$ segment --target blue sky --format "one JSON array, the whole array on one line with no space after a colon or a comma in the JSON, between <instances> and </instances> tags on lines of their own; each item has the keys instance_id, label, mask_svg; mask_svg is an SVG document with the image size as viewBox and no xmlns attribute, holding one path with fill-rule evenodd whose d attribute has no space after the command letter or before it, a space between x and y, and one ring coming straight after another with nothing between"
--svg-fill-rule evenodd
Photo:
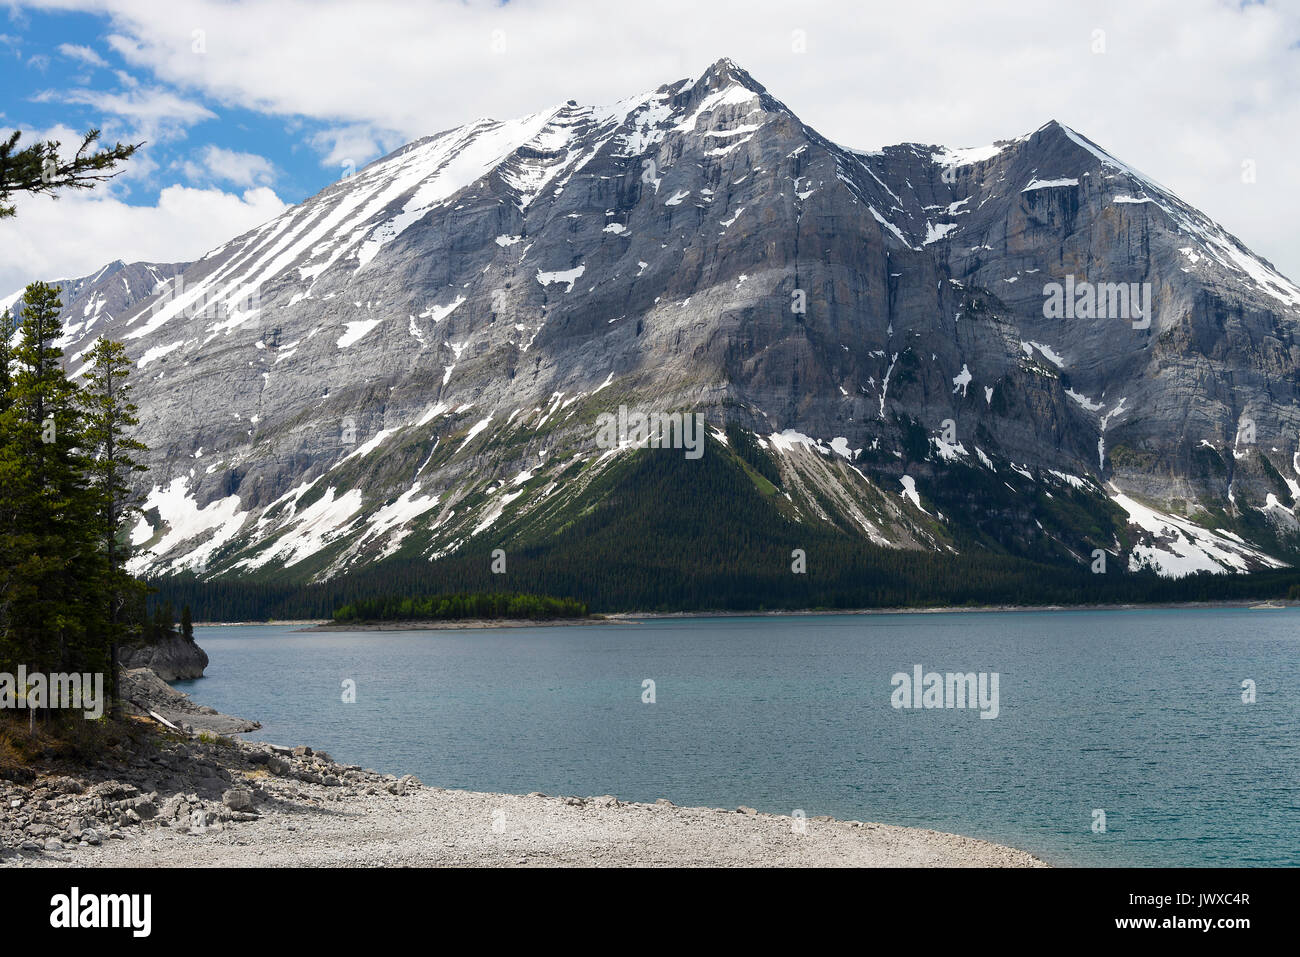
<instances>
[{"instance_id":1,"label":"blue sky","mask_svg":"<svg viewBox=\"0 0 1300 957\"><path fill-rule=\"evenodd\" d=\"M338 177L340 171L324 166L322 151L312 141L330 130L330 122L300 115L277 115L218 101L200 89L180 90L126 60L108 40L112 23L102 15L88 12L9 8L7 23L0 27L0 56L4 90L0 105L0 125L24 131L24 142L50 134L70 148L80 142L77 133L100 127L104 141L147 142L143 152L114 187L119 197L131 205L155 206L164 187L175 185L233 190L267 186L287 202L298 203ZM354 163L374 157L359 155Z\"/></svg>"},{"instance_id":2,"label":"blue sky","mask_svg":"<svg viewBox=\"0 0 1300 957\"><path fill-rule=\"evenodd\" d=\"M31 280L84 276L112 260L191 261L316 192L343 173L413 139L485 116L512 118L565 102L608 103L702 71L719 57L730 56L822 134L856 149L903 142L972 146L1017 136L1058 118L1206 212L1293 278L1300 278L1300 148L1300 1L1090 0L1058 6L1031 0L926 0L865 4L856 0L659 0L653 5L582 0L70 0L0 0L0 126L72 144L87 127L102 127L106 138L148 144L111 185L60 199L18 198L19 217L0 223L0 296Z\"/></svg>"}]
</instances>

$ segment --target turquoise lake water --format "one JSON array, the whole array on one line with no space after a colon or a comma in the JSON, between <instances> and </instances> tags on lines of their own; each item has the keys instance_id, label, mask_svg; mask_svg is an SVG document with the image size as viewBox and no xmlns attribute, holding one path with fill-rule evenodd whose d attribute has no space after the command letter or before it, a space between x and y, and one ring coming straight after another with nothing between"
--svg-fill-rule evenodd
<instances>
[{"instance_id":1,"label":"turquoise lake water","mask_svg":"<svg viewBox=\"0 0 1300 957\"><path fill-rule=\"evenodd\" d=\"M666 797L677 804L822 814L956 832L1021 847L1057 865L1300 865L1300 609L1103 611L672 619L586 626L464 631L304 633L282 626L206 627L195 635L212 659L204 679L176 684L202 704L263 722L249 738L325 749L337 760L396 773L414 773L429 785L487 791L617 796L634 802ZM979 709L895 709L893 674L923 671L998 674L998 717L981 720ZM343 681L355 681L356 703L343 703ZM1255 682L1256 701L1244 704L1242 681ZM654 681L654 703L643 702L645 680ZM1094 831L1095 811L1105 811L1105 832Z\"/></svg>"}]
</instances>

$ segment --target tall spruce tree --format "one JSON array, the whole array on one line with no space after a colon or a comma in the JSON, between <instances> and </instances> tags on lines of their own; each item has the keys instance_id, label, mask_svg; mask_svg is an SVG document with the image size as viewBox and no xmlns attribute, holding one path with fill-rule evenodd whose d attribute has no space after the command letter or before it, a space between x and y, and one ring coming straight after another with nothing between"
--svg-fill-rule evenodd
<instances>
[{"instance_id":1,"label":"tall spruce tree","mask_svg":"<svg viewBox=\"0 0 1300 957\"><path fill-rule=\"evenodd\" d=\"M0 665L8 665L17 661L16 649L10 634L10 586L16 576L11 548L13 527L11 498L0 486ZM9 441L5 412L11 406L10 395L11 383L10 367L11 357L10 340L13 330L13 319L7 308L0 319L0 459L4 458Z\"/></svg>"},{"instance_id":2,"label":"tall spruce tree","mask_svg":"<svg viewBox=\"0 0 1300 957\"><path fill-rule=\"evenodd\" d=\"M6 522L0 534L7 575L0 601L4 611L4 654L34 671L108 671L107 645L100 598L105 577L104 560L95 542L95 498L87 483L83 430L76 389L62 368L58 288L35 282L25 290L19 343L10 360L7 406L0 415L0 514Z\"/></svg>"},{"instance_id":3,"label":"tall spruce tree","mask_svg":"<svg viewBox=\"0 0 1300 957\"><path fill-rule=\"evenodd\" d=\"M148 449L129 434L138 423L137 408L130 398L129 376L132 365L123 345L101 336L88 355L80 398L84 417L88 475L96 511L95 533L107 568L103 592L105 623L109 647L111 699L116 710L120 704L117 658L118 647L131 637L127 626L133 593L144 587L124 571L130 555L130 524L140 511L131 486L132 473L148 470L137 458Z\"/></svg>"}]
</instances>

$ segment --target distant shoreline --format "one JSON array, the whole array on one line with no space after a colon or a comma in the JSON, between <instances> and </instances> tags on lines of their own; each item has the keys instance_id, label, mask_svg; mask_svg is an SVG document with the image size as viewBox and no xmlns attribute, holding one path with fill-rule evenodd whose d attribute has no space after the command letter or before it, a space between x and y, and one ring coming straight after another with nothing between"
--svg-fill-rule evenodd
<instances>
[{"instance_id":1,"label":"distant shoreline","mask_svg":"<svg viewBox=\"0 0 1300 957\"><path fill-rule=\"evenodd\" d=\"M343 622L319 622L297 630L308 632L321 632L439 630L461 630L507 628L576 626L609 623L607 618L565 619L470 619L418 621L414 620Z\"/></svg>"},{"instance_id":2,"label":"distant shoreline","mask_svg":"<svg viewBox=\"0 0 1300 957\"><path fill-rule=\"evenodd\" d=\"M1170 610L1208 610L1224 608L1255 608L1269 610L1269 600L1224 600L1206 602L1055 605L1028 605L941 606L850 609L779 610L731 612L727 611L704 611L661 613L607 613L606 620L637 619L755 617L856 616L922 614L1075 611ZM1299 606L1300 602L1278 599L1272 601L1272 610Z\"/></svg>"},{"instance_id":3,"label":"distant shoreline","mask_svg":"<svg viewBox=\"0 0 1300 957\"><path fill-rule=\"evenodd\" d=\"M1300 606L1300 602L1277 599L1273 600L1222 600L1205 602L1056 605L1008 605L901 607L890 608L657 612L615 612L588 619L554 619L544 620L512 619L490 620L479 619L340 623L322 619L216 622L195 623L194 627L279 626L300 626L300 631L359 631L458 630L632 623L636 620L779 617L855 616L1017 612L1171 610L1207 610L1241 608L1265 610L1278 610Z\"/></svg>"}]
</instances>

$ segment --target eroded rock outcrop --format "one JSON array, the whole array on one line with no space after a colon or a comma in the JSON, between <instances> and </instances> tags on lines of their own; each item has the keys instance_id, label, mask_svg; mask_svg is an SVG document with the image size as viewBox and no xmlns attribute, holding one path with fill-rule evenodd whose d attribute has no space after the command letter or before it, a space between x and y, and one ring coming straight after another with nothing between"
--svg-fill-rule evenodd
<instances>
[{"instance_id":1,"label":"eroded rock outcrop","mask_svg":"<svg viewBox=\"0 0 1300 957\"><path fill-rule=\"evenodd\" d=\"M209 660L207 655L197 643L178 634L173 634L152 644L127 645L119 650L119 664L126 669L148 668L164 681L189 680L201 678Z\"/></svg>"}]
</instances>

